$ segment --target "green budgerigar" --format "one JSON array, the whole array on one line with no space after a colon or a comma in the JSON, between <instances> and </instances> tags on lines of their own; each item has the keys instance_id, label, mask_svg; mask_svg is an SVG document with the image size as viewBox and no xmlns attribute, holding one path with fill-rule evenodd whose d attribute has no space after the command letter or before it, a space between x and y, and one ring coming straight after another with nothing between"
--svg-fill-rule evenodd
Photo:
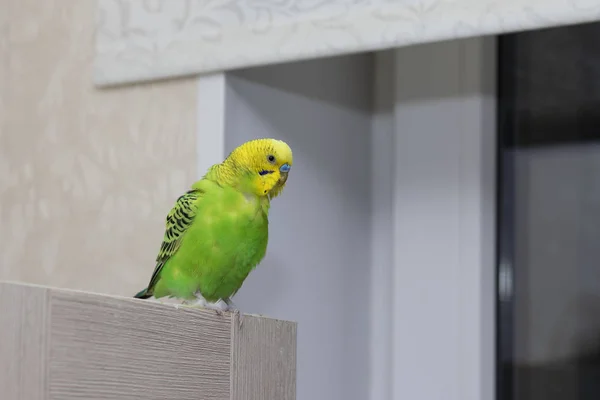
<instances>
[{"instance_id":1,"label":"green budgerigar","mask_svg":"<svg viewBox=\"0 0 600 400\"><path fill-rule=\"evenodd\" d=\"M133 297L140 299L170 297L181 299L187 304L192 302L209 307L221 300L225 302L228 310L236 310L231 299L240 288L248 275L265 256L268 240L268 217L271 200L281 194L293 162L291 149L285 142L273 139L256 139L243 144L231 152L223 162L212 166L202 179L192 185L191 189L179 197L167 217L164 238L157 257L154 271L147 287Z\"/></svg>"}]
</instances>

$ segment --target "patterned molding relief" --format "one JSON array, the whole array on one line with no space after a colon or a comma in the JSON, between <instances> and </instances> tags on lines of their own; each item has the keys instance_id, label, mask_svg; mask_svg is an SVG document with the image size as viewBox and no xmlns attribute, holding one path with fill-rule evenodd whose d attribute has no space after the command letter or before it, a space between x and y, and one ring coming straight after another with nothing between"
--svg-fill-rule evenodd
<instances>
[{"instance_id":1,"label":"patterned molding relief","mask_svg":"<svg viewBox=\"0 0 600 400\"><path fill-rule=\"evenodd\" d=\"M111 85L172 77L354 52L375 50L448 39L493 34L599 20L600 4L599 0L98 0L98 12L94 80L97 85Z\"/></svg>"}]
</instances>

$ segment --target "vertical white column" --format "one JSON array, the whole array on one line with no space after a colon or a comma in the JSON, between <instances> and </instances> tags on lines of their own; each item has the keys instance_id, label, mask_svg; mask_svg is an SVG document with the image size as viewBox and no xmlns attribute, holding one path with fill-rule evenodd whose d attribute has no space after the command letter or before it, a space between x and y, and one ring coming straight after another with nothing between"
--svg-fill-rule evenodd
<instances>
[{"instance_id":1,"label":"vertical white column","mask_svg":"<svg viewBox=\"0 0 600 400\"><path fill-rule=\"evenodd\" d=\"M494 353L495 199L495 148L494 39L476 38L408 47L396 50L395 65L395 153L393 311L392 375L393 399L450 400L492 400L494 396Z\"/></svg>"},{"instance_id":2,"label":"vertical white column","mask_svg":"<svg viewBox=\"0 0 600 400\"><path fill-rule=\"evenodd\" d=\"M197 162L198 178L202 177L210 166L223 160L225 153L226 89L226 73L218 73L214 74L199 76L198 81L197 122Z\"/></svg>"},{"instance_id":3,"label":"vertical white column","mask_svg":"<svg viewBox=\"0 0 600 400\"><path fill-rule=\"evenodd\" d=\"M393 283L394 261L393 257L394 239L394 173L395 159L394 138L395 134L394 115L396 69L395 71L395 50L376 52L375 57L373 88L374 101L371 142L371 202L372 206L371 215L371 284L370 337L370 377L370 386L369 400L391 400L392 378L392 356L391 347L393 343L392 331L393 327Z\"/></svg>"}]
</instances>

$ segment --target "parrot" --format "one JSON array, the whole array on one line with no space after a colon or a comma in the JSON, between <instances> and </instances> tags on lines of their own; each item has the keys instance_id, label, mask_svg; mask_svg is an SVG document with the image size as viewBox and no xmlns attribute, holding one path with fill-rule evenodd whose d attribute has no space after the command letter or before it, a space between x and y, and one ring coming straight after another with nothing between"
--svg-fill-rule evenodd
<instances>
[{"instance_id":1,"label":"parrot","mask_svg":"<svg viewBox=\"0 0 600 400\"><path fill-rule=\"evenodd\" d=\"M239 312L232 300L249 274L262 260L266 254L268 241L268 219L271 201L281 194L286 184L293 161L292 149L284 141L270 138L261 138L248 141L236 148L220 163L212 165L201 179L191 185L190 189L178 198L166 218L165 231L155 262L155 267L146 288L135 294L134 298L142 299L167 297L180 300L186 305L198 306L215 309L219 315L221 308L213 306L221 300L226 304L224 311Z\"/></svg>"}]
</instances>

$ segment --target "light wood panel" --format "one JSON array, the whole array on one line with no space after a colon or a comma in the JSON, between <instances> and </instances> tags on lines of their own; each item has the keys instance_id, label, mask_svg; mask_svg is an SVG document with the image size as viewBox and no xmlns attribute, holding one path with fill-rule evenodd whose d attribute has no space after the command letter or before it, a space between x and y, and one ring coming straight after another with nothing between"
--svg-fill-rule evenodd
<instances>
[{"instance_id":1,"label":"light wood panel","mask_svg":"<svg viewBox=\"0 0 600 400\"><path fill-rule=\"evenodd\" d=\"M46 288L0 283L0 398L9 400L44 399L46 383L45 379L47 324L47 292Z\"/></svg>"},{"instance_id":2,"label":"light wood panel","mask_svg":"<svg viewBox=\"0 0 600 400\"><path fill-rule=\"evenodd\" d=\"M244 314L242 326L229 312L218 316L213 310L195 309L148 301L4 282L0 282L0 373L0 385L3 389L3 399L12 400L38 399L43 400L63 400L87 398L164 400L173 399L239 400L244 399L279 400L294 400L296 368L296 323Z\"/></svg>"},{"instance_id":3,"label":"light wood panel","mask_svg":"<svg viewBox=\"0 0 600 400\"><path fill-rule=\"evenodd\" d=\"M234 321L232 325L232 359L231 386L232 400L265 399L294 400L296 393L296 346L294 345L296 336L296 325L285 321L261 317L253 317L243 316L242 325Z\"/></svg>"}]
</instances>

